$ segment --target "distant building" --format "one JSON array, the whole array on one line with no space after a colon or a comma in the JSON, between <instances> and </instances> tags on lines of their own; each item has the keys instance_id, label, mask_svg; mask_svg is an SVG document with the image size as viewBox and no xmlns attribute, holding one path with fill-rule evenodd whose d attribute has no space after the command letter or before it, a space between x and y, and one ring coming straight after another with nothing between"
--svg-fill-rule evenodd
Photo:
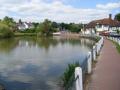
<instances>
[{"instance_id":1,"label":"distant building","mask_svg":"<svg viewBox=\"0 0 120 90\"><path fill-rule=\"evenodd\" d=\"M85 32L86 34L90 34L99 33L97 34L104 32L112 32L118 29L120 30L120 22L116 20L114 20L113 21L112 16L113 15L109 14L109 18L99 19L101 20L96 20L92 21L85 26Z\"/></svg>"},{"instance_id":2,"label":"distant building","mask_svg":"<svg viewBox=\"0 0 120 90\"><path fill-rule=\"evenodd\" d=\"M20 19L19 22L17 24L17 28L22 31L25 31L23 30L34 28L34 26L31 22L27 23L29 22L22 22Z\"/></svg>"}]
</instances>

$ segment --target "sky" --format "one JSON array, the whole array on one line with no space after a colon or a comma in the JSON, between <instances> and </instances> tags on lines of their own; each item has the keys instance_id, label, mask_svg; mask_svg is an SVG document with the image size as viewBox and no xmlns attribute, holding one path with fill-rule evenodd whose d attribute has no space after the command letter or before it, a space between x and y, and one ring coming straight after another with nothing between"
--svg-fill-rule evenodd
<instances>
[{"instance_id":1,"label":"sky","mask_svg":"<svg viewBox=\"0 0 120 90\"><path fill-rule=\"evenodd\" d=\"M52 21L60 22L71 23L87 23L93 20L99 19L106 18L110 15L108 14L112 14L113 17L113 19L115 14L120 13L120 0L0 0L0 17L1 19L5 17L5 16L9 16L14 18L17 22L20 19L24 20L22 21L35 22L41 22L45 19L49 19Z\"/></svg>"}]
</instances>

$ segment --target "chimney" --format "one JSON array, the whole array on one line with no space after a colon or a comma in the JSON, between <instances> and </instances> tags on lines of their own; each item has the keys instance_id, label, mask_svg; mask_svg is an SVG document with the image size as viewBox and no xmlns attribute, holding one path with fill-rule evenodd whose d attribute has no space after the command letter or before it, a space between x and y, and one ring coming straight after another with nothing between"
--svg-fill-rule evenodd
<instances>
[{"instance_id":1,"label":"chimney","mask_svg":"<svg viewBox=\"0 0 120 90\"><path fill-rule=\"evenodd\" d=\"M112 19L112 14L109 14L109 19Z\"/></svg>"}]
</instances>

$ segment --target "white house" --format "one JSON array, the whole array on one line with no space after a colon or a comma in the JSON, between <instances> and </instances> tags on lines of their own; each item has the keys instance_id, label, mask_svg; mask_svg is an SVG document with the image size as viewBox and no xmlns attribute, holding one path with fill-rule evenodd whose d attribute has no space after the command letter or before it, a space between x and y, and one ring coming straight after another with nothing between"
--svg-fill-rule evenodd
<instances>
[{"instance_id":1,"label":"white house","mask_svg":"<svg viewBox=\"0 0 120 90\"><path fill-rule=\"evenodd\" d=\"M113 21L112 16L113 15L109 14L109 18L99 19L101 20L96 20L92 21L86 25L85 30L85 31L87 34L98 33L99 34L105 32L112 32L117 30L118 28L120 31L120 22L116 20L114 20Z\"/></svg>"},{"instance_id":2,"label":"white house","mask_svg":"<svg viewBox=\"0 0 120 90\"><path fill-rule=\"evenodd\" d=\"M23 23L20 19L18 23L17 24L17 28L21 31L25 31L23 30L34 28L34 25L33 24L29 22L30 23L24 22Z\"/></svg>"}]
</instances>

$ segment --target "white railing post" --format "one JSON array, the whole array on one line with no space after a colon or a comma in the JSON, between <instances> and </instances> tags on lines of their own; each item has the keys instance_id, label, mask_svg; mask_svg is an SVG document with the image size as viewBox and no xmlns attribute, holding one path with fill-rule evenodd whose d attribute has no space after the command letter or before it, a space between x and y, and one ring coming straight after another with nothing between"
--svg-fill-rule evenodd
<instances>
[{"instance_id":1,"label":"white railing post","mask_svg":"<svg viewBox=\"0 0 120 90\"><path fill-rule=\"evenodd\" d=\"M98 55L98 41L96 44L96 51Z\"/></svg>"},{"instance_id":2,"label":"white railing post","mask_svg":"<svg viewBox=\"0 0 120 90\"><path fill-rule=\"evenodd\" d=\"M90 74L91 74L92 70L92 59L91 52L89 52L88 55L87 66L88 64L87 69L87 73Z\"/></svg>"},{"instance_id":3,"label":"white railing post","mask_svg":"<svg viewBox=\"0 0 120 90\"><path fill-rule=\"evenodd\" d=\"M117 38L117 42L119 45L119 38Z\"/></svg>"},{"instance_id":4,"label":"white railing post","mask_svg":"<svg viewBox=\"0 0 120 90\"><path fill-rule=\"evenodd\" d=\"M119 38L118 44L120 45L120 40Z\"/></svg>"},{"instance_id":5,"label":"white railing post","mask_svg":"<svg viewBox=\"0 0 120 90\"><path fill-rule=\"evenodd\" d=\"M93 46L93 59L95 62L96 58L96 48L97 47Z\"/></svg>"},{"instance_id":6,"label":"white railing post","mask_svg":"<svg viewBox=\"0 0 120 90\"><path fill-rule=\"evenodd\" d=\"M117 39L115 37L115 42L117 42Z\"/></svg>"},{"instance_id":7,"label":"white railing post","mask_svg":"<svg viewBox=\"0 0 120 90\"><path fill-rule=\"evenodd\" d=\"M76 80L76 84L75 87L76 85L76 90L83 90L83 86L82 75L82 69L80 67L76 67L75 70L75 78L77 78Z\"/></svg>"}]
</instances>

